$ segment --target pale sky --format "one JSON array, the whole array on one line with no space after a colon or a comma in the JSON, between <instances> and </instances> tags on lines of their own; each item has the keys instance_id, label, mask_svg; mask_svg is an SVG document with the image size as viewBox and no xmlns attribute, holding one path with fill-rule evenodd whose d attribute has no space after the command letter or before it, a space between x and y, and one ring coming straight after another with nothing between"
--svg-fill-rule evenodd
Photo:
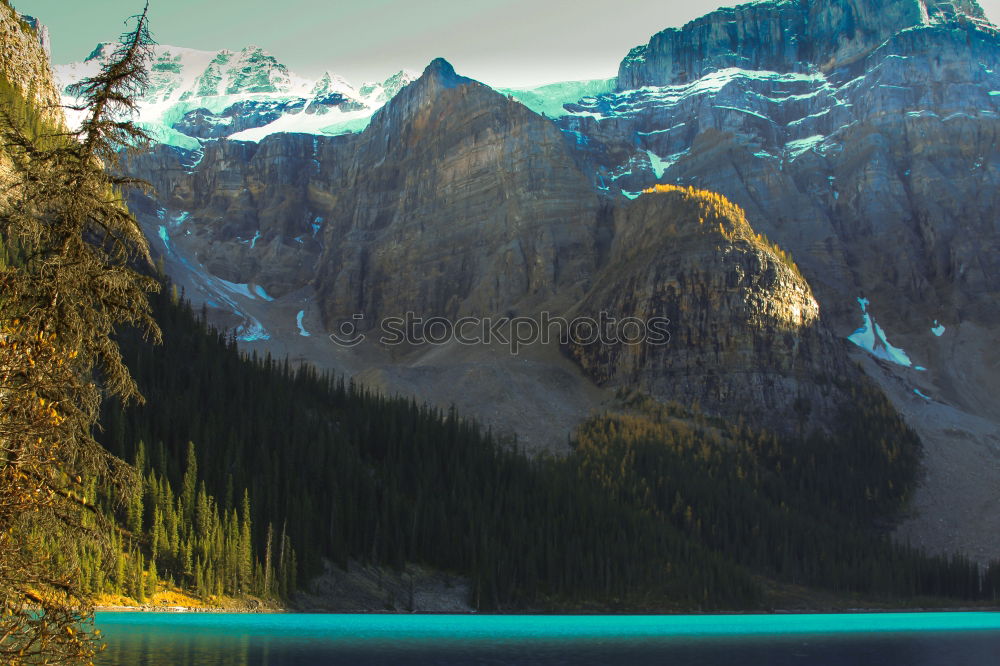
<instances>
[{"instance_id":1,"label":"pale sky","mask_svg":"<svg viewBox=\"0 0 1000 666\"><path fill-rule=\"evenodd\" d=\"M689 21L720 6L739 3L714 0L580 0L556 2L533 0L151 0L151 28L158 43L209 50L240 49L252 43L267 49L295 73L314 78L327 69L357 85L383 77L404 68L420 72L434 57L446 57L461 74L498 86L523 86L549 82L615 76L619 62L631 47L646 42L654 32ZM98 42L112 40L121 32L123 18L140 10L144 0L11 0L17 11L35 16L50 27L54 63L82 60ZM993 22L1000 20L1000 0L979 0Z\"/></svg>"}]
</instances>

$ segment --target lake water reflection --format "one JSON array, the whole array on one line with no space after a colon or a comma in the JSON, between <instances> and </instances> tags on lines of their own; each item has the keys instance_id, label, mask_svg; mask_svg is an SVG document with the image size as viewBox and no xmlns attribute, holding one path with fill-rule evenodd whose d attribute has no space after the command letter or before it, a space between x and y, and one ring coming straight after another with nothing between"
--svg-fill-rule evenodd
<instances>
[{"instance_id":1,"label":"lake water reflection","mask_svg":"<svg viewBox=\"0 0 1000 666\"><path fill-rule=\"evenodd\" d=\"M195 665L304 664L644 664L890 665L992 665L1000 663L1000 613L915 613L656 616L451 615L326 614L97 613L97 625L105 634L109 645L99 664Z\"/></svg>"}]
</instances>

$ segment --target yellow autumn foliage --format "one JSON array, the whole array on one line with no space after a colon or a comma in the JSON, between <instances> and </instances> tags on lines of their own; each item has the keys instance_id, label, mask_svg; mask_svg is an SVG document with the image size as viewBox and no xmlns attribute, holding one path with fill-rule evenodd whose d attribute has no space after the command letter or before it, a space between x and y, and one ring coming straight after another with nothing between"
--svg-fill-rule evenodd
<instances>
[{"instance_id":1,"label":"yellow autumn foliage","mask_svg":"<svg viewBox=\"0 0 1000 666\"><path fill-rule=\"evenodd\" d=\"M708 228L713 230L717 227L720 234L730 241L738 239L746 240L771 253L797 275L801 277L801 272L788 252L762 234L754 231L747 219L745 211L722 194L709 190L687 186L668 184L657 184L644 190L642 194L663 194L668 193L678 195L687 203L694 206L700 227L709 224Z\"/></svg>"}]
</instances>

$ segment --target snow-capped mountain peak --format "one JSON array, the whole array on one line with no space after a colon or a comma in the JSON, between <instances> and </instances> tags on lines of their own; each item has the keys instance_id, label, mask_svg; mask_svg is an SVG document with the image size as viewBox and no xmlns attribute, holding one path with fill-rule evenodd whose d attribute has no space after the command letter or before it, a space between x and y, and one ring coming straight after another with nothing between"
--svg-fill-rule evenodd
<instances>
[{"instance_id":1,"label":"snow-capped mountain peak","mask_svg":"<svg viewBox=\"0 0 1000 666\"><path fill-rule=\"evenodd\" d=\"M359 90L360 96L371 104L376 104L380 106L396 95L405 86L419 78L420 73L409 70L401 70L381 82L366 82Z\"/></svg>"},{"instance_id":2,"label":"snow-capped mountain peak","mask_svg":"<svg viewBox=\"0 0 1000 666\"><path fill-rule=\"evenodd\" d=\"M291 132L334 134L363 129L369 117L404 86L419 76L403 70L380 82L367 83L359 90L341 76L328 72L316 79L298 76L272 54L257 45L250 45L238 51L225 49L210 51L167 45L155 45L150 66L150 87L140 104L139 120L157 141L188 149L198 149L202 141L223 137L256 141L272 133ZM101 42L82 62L54 66L57 81L64 94L68 86L84 78L95 75L115 50L114 42Z\"/></svg>"},{"instance_id":3,"label":"snow-capped mountain peak","mask_svg":"<svg viewBox=\"0 0 1000 666\"><path fill-rule=\"evenodd\" d=\"M363 97L354 86L341 76L332 74L328 70L315 82L310 92L314 98L324 97L335 94L339 94L354 99L358 99Z\"/></svg>"}]
</instances>

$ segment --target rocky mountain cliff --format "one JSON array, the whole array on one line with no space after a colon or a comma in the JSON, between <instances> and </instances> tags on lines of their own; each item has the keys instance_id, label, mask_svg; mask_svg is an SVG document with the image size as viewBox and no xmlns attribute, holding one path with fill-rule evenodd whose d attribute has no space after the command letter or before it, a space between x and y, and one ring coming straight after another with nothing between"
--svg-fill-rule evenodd
<instances>
[{"instance_id":1,"label":"rocky mountain cliff","mask_svg":"<svg viewBox=\"0 0 1000 666\"><path fill-rule=\"evenodd\" d=\"M33 17L2 10L0 17L0 78L38 107L39 111L54 120L61 118L61 112L58 108L60 97L53 83L53 77L48 55L48 30Z\"/></svg>"},{"instance_id":2,"label":"rocky mountain cliff","mask_svg":"<svg viewBox=\"0 0 1000 666\"><path fill-rule=\"evenodd\" d=\"M722 193L745 209L755 226L792 254L817 296L826 324L870 355L864 366L921 434L927 450L928 476L916 499L914 518L901 529L908 539L936 550L961 549L985 560L1000 549L992 522L1000 496L983 488L996 488L1000 473L994 452L1000 449L1000 377L995 342L1000 336L998 191L1000 108L1000 39L975 2L857 1L826 0L812 3L754 3L712 13L681 28L663 31L623 59L615 92L593 95L567 106L557 122L578 147L582 167L606 196L630 198L655 182L690 184Z\"/></svg>"},{"instance_id":3,"label":"rocky mountain cliff","mask_svg":"<svg viewBox=\"0 0 1000 666\"><path fill-rule=\"evenodd\" d=\"M756 3L711 14L680 29L664 31L623 61L618 92L580 100L558 123L578 138L597 187L630 196L654 182L688 183L721 192L746 208L750 218L798 259L827 310L842 325L858 314L853 302L857 294L877 294L877 304L895 310L893 325L929 329L933 319L954 318L958 307L992 319L997 295L989 277L997 272L995 138L1000 116L997 33L974 3L939 4L897 0L872 4L832 1L817 3ZM855 39L820 49L827 41L813 33L832 22L831 16L853 17ZM783 34L783 39L736 37L724 47L717 32L732 23L756 34ZM685 54L708 54L683 66L663 49L667 41ZM774 52L775 44L796 45L792 52ZM851 31L838 29L821 33L842 37Z\"/></svg>"},{"instance_id":4,"label":"rocky mountain cliff","mask_svg":"<svg viewBox=\"0 0 1000 666\"><path fill-rule=\"evenodd\" d=\"M681 28L669 28L654 35L648 44L633 48L619 66L618 90L631 90L649 86L665 86L689 83L713 72L732 67L744 69L786 72L832 71L855 63L902 31L918 27L969 22L987 27L984 13L974 0L842 0L832 1L787 0L776 2L753 2L730 8L724 8L693 21Z\"/></svg>"},{"instance_id":5,"label":"rocky mountain cliff","mask_svg":"<svg viewBox=\"0 0 1000 666\"><path fill-rule=\"evenodd\" d=\"M208 272L232 282L261 284L271 296L280 296L315 281L325 318L334 319L362 312L373 321L383 314L416 310L428 316L502 312L523 302L541 303L567 290L580 294L596 265L598 195L578 170L561 132L551 123L476 81L458 76L447 62L438 60L374 116L370 127L361 134L328 139L295 134L269 137L258 144L228 141L211 142L194 154L164 145L134 163L133 169L158 185L158 201L143 208L160 219L172 245L194 247Z\"/></svg>"},{"instance_id":6,"label":"rocky mountain cliff","mask_svg":"<svg viewBox=\"0 0 1000 666\"><path fill-rule=\"evenodd\" d=\"M183 285L238 321L238 332L247 342L282 336L268 319L288 299L304 302L299 323L309 315L325 330L337 330L344 322L374 334L382 317L528 316L668 316L672 322L673 344L667 349L639 349L637 358L609 358L602 348L570 350L587 376L601 386L640 388L660 397L698 403L712 414L732 414L752 400L752 421L787 431L808 415L814 426L832 425L836 409L826 384L850 376L844 348L819 322L819 308L803 278L753 231L741 212L712 213L708 235L666 232L671 225L691 230L706 213L669 195L618 208L581 173L574 145L556 125L488 87L458 74L441 58L381 109L362 134L328 139L298 135L268 137L257 145L223 140L207 144L196 157L166 146L135 163L135 172L152 179L160 193L158 201L136 204L190 283ZM441 362L431 349L389 349L395 360L424 370ZM386 389L417 385L419 394L435 390L389 369L378 376ZM481 372L477 351L464 350L464 378ZM533 372L555 372L554 345ZM386 361L367 360L363 372Z\"/></svg>"},{"instance_id":7,"label":"rocky mountain cliff","mask_svg":"<svg viewBox=\"0 0 1000 666\"><path fill-rule=\"evenodd\" d=\"M576 166L561 133L551 123L476 81L457 75L445 60L432 61L418 81L408 86L375 115L370 126L351 148L351 163L331 190L339 195L322 232L323 251L314 283L327 322L358 312L373 320L410 311L429 316L485 315L516 310L534 311L556 298L565 301L583 292L597 265L598 197Z\"/></svg>"},{"instance_id":8,"label":"rocky mountain cliff","mask_svg":"<svg viewBox=\"0 0 1000 666\"><path fill-rule=\"evenodd\" d=\"M59 107L60 97L54 85L48 55L48 30L32 17L18 14L8 8L0 8L0 95L6 110L26 101L42 121L54 127L61 126L63 122L62 112ZM6 182L10 175L11 163L6 151L0 149L0 183ZM0 203L8 196L8 187L0 187Z\"/></svg>"},{"instance_id":9,"label":"rocky mountain cliff","mask_svg":"<svg viewBox=\"0 0 1000 666\"><path fill-rule=\"evenodd\" d=\"M861 374L847 362L841 345L820 317L820 307L797 267L782 251L753 230L740 209L713 192L666 185L650 189L634 201L617 209L611 254L578 309L596 318L601 311L622 322L629 317L647 321L662 317L670 321L670 345L571 343L569 352L595 381L627 389L640 389L658 399L692 405L731 419L756 420L751 410L764 410L772 428L787 430L827 422L829 409L850 399L841 388L850 380L857 382Z\"/></svg>"}]
</instances>

